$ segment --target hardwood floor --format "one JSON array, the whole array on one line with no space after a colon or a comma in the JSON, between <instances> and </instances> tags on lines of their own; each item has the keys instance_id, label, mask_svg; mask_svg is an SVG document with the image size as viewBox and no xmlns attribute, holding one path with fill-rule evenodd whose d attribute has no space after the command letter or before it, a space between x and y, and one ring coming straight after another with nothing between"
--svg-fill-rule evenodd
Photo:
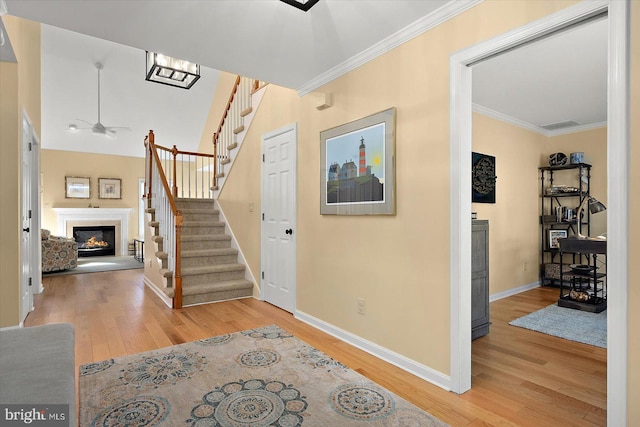
<instances>
[{"instance_id":1,"label":"hardwood floor","mask_svg":"<svg viewBox=\"0 0 640 427\"><path fill-rule=\"evenodd\" d=\"M491 333L473 342L472 371L472 389L461 396L445 391L297 320L291 315L269 304L251 298L172 310L166 307L155 294L143 285L141 270L44 277L45 292L35 297L35 309L26 319L26 326L63 322L74 324L76 332L76 365L155 349L213 336L275 323L308 343L453 426L606 426L606 349L581 344L507 325L509 321L555 302L559 290L551 288L538 288L491 304Z\"/></svg>"}]
</instances>

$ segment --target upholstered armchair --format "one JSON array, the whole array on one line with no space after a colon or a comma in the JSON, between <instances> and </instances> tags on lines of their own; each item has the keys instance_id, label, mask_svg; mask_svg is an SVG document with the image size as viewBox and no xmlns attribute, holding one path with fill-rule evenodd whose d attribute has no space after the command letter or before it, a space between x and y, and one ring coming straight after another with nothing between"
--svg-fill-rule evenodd
<instances>
[{"instance_id":1,"label":"upholstered armchair","mask_svg":"<svg viewBox=\"0 0 640 427\"><path fill-rule=\"evenodd\" d=\"M56 236L52 236L49 230L41 229L41 236L42 260L42 272L51 272L77 268L78 246L74 239L65 237Z\"/></svg>"}]
</instances>

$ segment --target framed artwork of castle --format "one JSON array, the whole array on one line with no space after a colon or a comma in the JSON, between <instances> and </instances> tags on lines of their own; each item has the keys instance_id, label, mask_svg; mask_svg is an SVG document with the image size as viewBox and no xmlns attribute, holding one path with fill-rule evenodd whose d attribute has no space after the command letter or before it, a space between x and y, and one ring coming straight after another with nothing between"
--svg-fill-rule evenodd
<instances>
[{"instance_id":1,"label":"framed artwork of castle","mask_svg":"<svg viewBox=\"0 0 640 427\"><path fill-rule=\"evenodd\" d=\"M395 124L396 108L391 108L358 120L320 132L321 148L320 213L338 215L395 215Z\"/></svg>"}]
</instances>

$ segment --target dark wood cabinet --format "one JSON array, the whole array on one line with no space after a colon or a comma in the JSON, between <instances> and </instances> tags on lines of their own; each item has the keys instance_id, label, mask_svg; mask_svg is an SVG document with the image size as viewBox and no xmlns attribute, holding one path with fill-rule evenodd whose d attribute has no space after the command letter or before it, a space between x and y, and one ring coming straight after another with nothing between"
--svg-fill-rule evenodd
<instances>
[{"instance_id":1,"label":"dark wood cabinet","mask_svg":"<svg viewBox=\"0 0 640 427\"><path fill-rule=\"evenodd\" d=\"M487 220L472 220L472 281L471 286L472 290L471 295L472 339L476 339L489 333L490 321L489 294L489 224Z\"/></svg>"}]
</instances>

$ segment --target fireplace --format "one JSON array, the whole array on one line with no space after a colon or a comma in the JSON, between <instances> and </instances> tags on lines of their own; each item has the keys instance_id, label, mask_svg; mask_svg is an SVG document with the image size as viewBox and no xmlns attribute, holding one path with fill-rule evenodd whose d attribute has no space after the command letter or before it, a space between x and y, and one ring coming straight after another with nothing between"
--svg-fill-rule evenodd
<instances>
[{"instance_id":1,"label":"fireplace","mask_svg":"<svg viewBox=\"0 0 640 427\"><path fill-rule=\"evenodd\" d=\"M129 217L133 212L133 208L53 208L57 215L58 223L58 235L63 236L73 236L73 227L88 226L115 226L115 256L126 256L128 252Z\"/></svg>"},{"instance_id":2,"label":"fireplace","mask_svg":"<svg viewBox=\"0 0 640 427\"><path fill-rule=\"evenodd\" d=\"M102 256L115 255L116 242L115 233L115 226L73 226L73 237L78 244L78 256L83 257Z\"/></svg>"}]
</instances>

